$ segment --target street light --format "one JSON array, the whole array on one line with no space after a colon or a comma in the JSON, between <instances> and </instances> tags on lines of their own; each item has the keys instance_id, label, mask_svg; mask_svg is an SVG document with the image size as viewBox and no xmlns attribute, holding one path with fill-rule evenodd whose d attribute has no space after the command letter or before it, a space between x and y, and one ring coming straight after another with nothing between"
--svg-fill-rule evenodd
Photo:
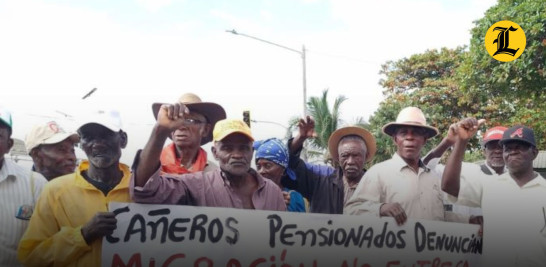
<instances>
[{"instance_id":1,"label":"street light","mask_svg":"<svg viewBox=\"0 0 546 267\"><path fill-rule=\"evenodd\" d=\"M235 31L235 29L231 29L233 30L226 30L226 32L254 39L263 42L294 52L300 55L302 59L303 73L303 114L304 118L307 114L306 103L307 96L306 98L306 52L305 45L302 46L302 50L301 51L296 49L291 48L275 43L265 40L252 36L242 33Z\"/></svg>"}]
</instances>

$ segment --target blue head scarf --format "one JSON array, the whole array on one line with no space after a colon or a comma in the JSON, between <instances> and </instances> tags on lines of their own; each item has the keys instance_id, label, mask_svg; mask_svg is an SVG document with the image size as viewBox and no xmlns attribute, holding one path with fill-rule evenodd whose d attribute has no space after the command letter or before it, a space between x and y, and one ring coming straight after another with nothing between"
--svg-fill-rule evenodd
<instances>
[{"instance_id":1,"label":"blue head scarf","mask_svg":"<svg viewBox=\"0 0 546 267\"><path fill-rule=\"evenodd\" d=\"M295 174L292 170L288 168L288 161L289 153L285 143L279 139L275 138L268 139L259 141L255 141L253 146L255 150L255 160L264 159L269 160L285 168L285 173L290 179L295 180L296 178Z\"/></svg>"}]
</instances>

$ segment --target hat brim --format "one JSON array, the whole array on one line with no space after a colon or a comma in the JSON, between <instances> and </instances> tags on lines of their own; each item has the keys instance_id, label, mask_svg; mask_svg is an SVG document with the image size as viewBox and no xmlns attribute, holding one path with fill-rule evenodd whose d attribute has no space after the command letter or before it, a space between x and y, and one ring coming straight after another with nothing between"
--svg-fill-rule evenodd
<instances>
[{"instance_id":1,"label":"hat brim","mask_svg":"<svg viewBox=\"0 0 546 267\"><path fill-rule=\"evenodd\" d=\"M530 141L519 138L508 138L504 139L500 139L499 142L502 146L503 145L508 142L514 141L515 142L520 142L528 144L534 147L536 147L536 144L531 142Z\"/></svg>"},{"instance_id":2,"label":"hat brim","mask_svg":"<svg viewBox=\"0 0 546 267\"><path fill-rule=\"evenodd\" d=\"M118 132L122 129L120 127L113 125L112 125L108 123L96 121L88 121L82 124L78 127L78 131L82 128L90 124L97 124L102 126L114 132Z\"/></svg>"},{"instance_id":3,"label":"hat brim","mask_svg":"<svg viewBox=\"0 0 546 267\"><path fill-rule=\"evenodd\" d=\"M423 128L427 130L427 138L431 138L434 137L439 134L439 132L437 128L430 126L420 124L416 123L400 123L392 122L383 126L382 131L386 134L390 136L393 136L395 131L397 127L403 126L407 126L418 127Z\"/></svg>"},{"instance_id":4,"label":"hat brim","mask_svg":"<svg viewBox=\"0 0 546 267\"><path fill-rule=\"evenodd\" d=\"M0 123L4 124L5 126L11 129L12 129L12 127L10 123L6 121L2 118L0 118Z\"/></svg>"},{"instance_id":5,"label":"hat brim","mask_svg":"<svg viewBox=\"0 0 546 267\"><path fill-rule=\"evenodd\" d=\"M328 149L330 154L332 158L335 162L339 162L338 147L339 141L345 136L351 135L355 135L361 137L365 141L367 149L366 162L370 162L373 158L377 150L376 142L374 137L370 132L363 128L354 126L350 126L348 127L344 127L337 130L332 133L328 141Z\"/></svg>"},{"instance_id":6,"label":"hat brim","mask_svg":"<svg viewBox=\"0 0 546 267\"><path fill-rule=\"evenodd\" d=\"M65 141L66 139L70 139L74 144L79 143L80 139L79 135L75 133L57 133L45 140L40 143L25 143L27 144L26 149L28 153L29 153L35 148L41 145L47 145L56 144Z\"/></svg>"},{"instance_id":7,"label":"hat brim","mask_svg":"<svg viewBox=\"0 0 546 267\"><path fill-rule=\"evenodd\" d=\"M200 103L184 103L185 106L192 112L198 113L204 115L207 119L210 124L211 124L211 128L207 136L201 139L201 145L203 145L211 141L212 141L212 132L216 123L221 120L226 119L226 114L224 109L219 105L215 103L207 102L202 102ZM152 107L152 111L155 119L157 120L157 116L160 108L163 104L168 104L166 103L153 103ZM171 136L168 137L171 138Z\"/></svg>"},{"instance_id":8,"label":"hat brim","mask_svg":"<svg viewBox=\"0 0 546 267\"><path fill-rule=\"evenodd\" d=\"M80 139L78 134L74 133L58 133L43 141L42 144L56 144L61 142L67 139L70 139L72 142L77 143L78 143Z\"/></svg>"},{"instance_id":9,"label":"hat brim","mask_svg":"<svg viewBox=\"0 0 546 267\"><path fill-rule=\"evenodd\" d=\"M480 143L482 147L485 147L488 143L496 141L498 142L502 139L500 138L492 138L494 139L489 139L485 141L483 139Z\"/></svg>"}]
</instances>

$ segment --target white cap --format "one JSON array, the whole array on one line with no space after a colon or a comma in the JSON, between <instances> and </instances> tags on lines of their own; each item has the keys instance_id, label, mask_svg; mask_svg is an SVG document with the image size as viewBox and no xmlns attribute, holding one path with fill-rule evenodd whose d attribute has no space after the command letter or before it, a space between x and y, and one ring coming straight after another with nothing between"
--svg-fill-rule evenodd
<instances>
[{"instance_id":1,"label":"white cap","mask_svg":"<svg viewBox=\"0 0 546 267\"><path fill-rule=\"evenodd\" d=\"M12 117L10 111L2 107L0 107L0 120L4 123L11 128L12 128Z\"/></svg>"},{"instance_id":2,"label":"white cap","mask_svg":"<svg viewBox=\"0 0 546 267\"><path fill-rule=\"evenodd\" d=\"M94 123L99 124L109 129L114 132L119 132L122 128L121 118L119 112L115 110L104 111L100 110L102 111L95 112L86 117L85 118L80 125L79 129L84 126L88 124Z\"/></svg>"},{"instance_id":3,"label":"white cap","mask_svg":"<svg viewBox=\"0 0 546 267\"><path fill-rule=\"evenodd\" d=\"M35 125L26 137L25 144L27 152L29 152L40 145L45 144L56 144L61 142L69 138L72 142L77 143L79 140L79 136L75 133L68 133L63 130L55 121L51 121L47 123L42 125Z\"/></svg>"}]
</instances>

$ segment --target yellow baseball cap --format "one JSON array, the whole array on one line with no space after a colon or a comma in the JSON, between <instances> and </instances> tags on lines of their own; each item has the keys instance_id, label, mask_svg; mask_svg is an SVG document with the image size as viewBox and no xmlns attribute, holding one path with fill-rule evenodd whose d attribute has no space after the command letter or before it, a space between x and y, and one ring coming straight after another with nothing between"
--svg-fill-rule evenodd
<instances>
[{"instance_id":1,"label":"yellow baseball cap","mask_svg":"<svg viewBox=\"0 0 546 267\"><path fill-rule=\"evenodd\" d=\"M213 133L213 141L220 141L229 135L235 133L239 133L244 135L248 137L252 142L254 139L252 136L251 131L247 124L244 121L235 119L225 119L217 122L214 128Z\"/></svg>"},{"instance_id":2,"label":"yellow baseball cap","mask_svg":"<svg viewBox=\"0 0 546 267\"><path fill-rule=\"evenodd\" d=\"M63 130L55 121L51 121L47 123L40 125L35 125L29 133L27 134L25 142L26 148L28 153L30 153L32 149L44 144L56 144L61 142L69 138L74 143L79 142L79 135L75 133L68 133Z\"/></svg>"}]
</instances>

